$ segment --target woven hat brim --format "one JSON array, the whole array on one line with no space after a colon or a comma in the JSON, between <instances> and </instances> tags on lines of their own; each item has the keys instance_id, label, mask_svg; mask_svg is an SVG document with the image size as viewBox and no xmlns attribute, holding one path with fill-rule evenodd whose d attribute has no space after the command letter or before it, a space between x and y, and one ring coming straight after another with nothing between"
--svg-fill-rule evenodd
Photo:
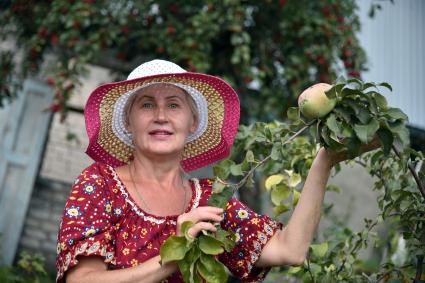
<instances>
[{"instance_id":1,"label":"woven hat brim","mask_svg":"<svg viewBox=\"0 0 425 283\"><path fill-rule=\"evenodd\" d=\"M207 98L209 119L207 131L196 140L186 144L181 165L185 171L191 171L205 166L222 159L228 156L236 134L239 123L240 107L238 96L232 87L226 82L220 78L204 74L187 72L174 74L165 74L101 85L92 92L86 104L85 111L86 130L89 138L89 143L86 152L92 159L117 167L125 164L133 158L130 153L132 150L114 135L111 126L111 120L114 103L119 96L137 87L154 82L183 83L197 89Z\"/></svg>"}]
</instances>

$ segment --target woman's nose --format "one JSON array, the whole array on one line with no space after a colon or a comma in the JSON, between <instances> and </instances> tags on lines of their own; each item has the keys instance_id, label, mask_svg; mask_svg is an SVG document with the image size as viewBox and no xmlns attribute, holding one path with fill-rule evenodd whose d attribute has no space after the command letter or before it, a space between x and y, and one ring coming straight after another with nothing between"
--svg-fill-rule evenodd
<instances>
[{"instance_id":1,"label":"woman's nose","mask_svg":"<svg viewBox=\"0 0 425 283\"><path fill-rule=\"evenodd\" d=\"M155 119L157 123L158 122L163 123L168 121L167 116L166 109L165 111L164 107L158 106L156 109L156 115Z\"/></svg>"}]
</instances>

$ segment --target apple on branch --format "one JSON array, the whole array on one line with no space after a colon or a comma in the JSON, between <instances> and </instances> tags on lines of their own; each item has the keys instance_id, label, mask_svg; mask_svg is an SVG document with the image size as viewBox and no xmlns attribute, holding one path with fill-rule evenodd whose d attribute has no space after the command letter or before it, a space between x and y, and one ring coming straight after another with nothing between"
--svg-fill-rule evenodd
<instances>
[{"instance_id":1,"label":"apple on branch","mask_svg":"<svg viewBox=\"0 0 425 283\"><path fill-rule=\"evenodd\" d=\"M318 119L325 119L324 117L330 113L335 107L337 103L336 98L329 98L326 94L333 86L326 83L317 83L304 90L298 98L298 104L300 111L303 115L305 117L311 120ZM353 158L355 156L349 156L347 147L336 151L334 148L329 148L325 145L326 150L331 157L333 165L345 160ZM376 135L371 142L367 144L361 144L358 153L358 155L378 148L382 146L382 145L379 139ZM338 143L347 146L345 138L341 138Z\"/></svg>"},{"instance_id":2,"label":"apple on branch","mask_svg":"<svg viewBox=\"0 0 425 283\"><path fill-rule=\"evenodd\" d=\"M331 89L332 85L325 83L317 83L302 92L298 99L298 104L301 112L306 118L313 119L320 118L325 116L335 107L336 103L336 99L330 99L326 96L325 92Z\"/></svg>"}]
</instances>

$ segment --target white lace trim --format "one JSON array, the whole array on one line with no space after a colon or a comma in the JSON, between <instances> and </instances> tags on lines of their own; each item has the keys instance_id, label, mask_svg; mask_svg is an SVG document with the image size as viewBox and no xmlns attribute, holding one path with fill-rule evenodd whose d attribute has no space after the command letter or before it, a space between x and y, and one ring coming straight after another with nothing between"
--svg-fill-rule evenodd
<instances>
[{"instance_id":1,"label":"white lace trim","mask_svg":"<svg viewBox=\"0 0 425 283\"><path fill-rule=\"evenodd\" d=\"M170 219L166 219L166 217L159 218L147 215L142 211L138 207L135 203L130 200L128 193L125 189L123 184L119 178L115 170L109 164L108 166L112 174L114 179L117 183L122 195L124 196L125 200L131 207L134 212L145 220L157 224L161 224L165 222L165 221L169 221L171 224L176 225L176 221ZM197 207L198 207L201 195L201 189L198 178L191 178L195 185L195 198L191 207L190 210L191 211Z\"/></svg>"}]
</instances>

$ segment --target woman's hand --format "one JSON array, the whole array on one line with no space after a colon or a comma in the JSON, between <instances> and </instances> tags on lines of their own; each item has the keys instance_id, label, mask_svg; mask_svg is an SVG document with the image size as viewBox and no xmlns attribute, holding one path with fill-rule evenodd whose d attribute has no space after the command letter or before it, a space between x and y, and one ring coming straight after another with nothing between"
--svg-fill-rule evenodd
<instances>
[{"instance_id":1,"label":"woman's hand","mask_svg":"<svg viewBox=\"0 0 425 283\"><path fill-rule=\"evenodd\" d=\"M329 149L322 148L321 150L325 150L327 154L330 159L331 165L332 166L333 166L342 161L349 159L348 153L346 151L340 152L336 152ZM377 136L375 136L375 137L370 143L361 145L359 155L376 149L382 146L381 142Z\"/></svg>"},{"instance_id":2,"label":"woman's hand","mask_svg":"<svg viewBox=\"0 0 425 283\"><path fill-rule=\"evenodd\" d=\"M190 228L188 230L188 235L193 238L197 237L197 236L201 230L207 230L213 232L217 230L215 226L212 222L216 222L218 223L223 220L223 215L224 210L220 208L209 206L201 206L203 207L198 207L191 211L187 213L181 215L177 218L177 222L176 235L178 236L182 236L181 226L183 222L190 221L195 224Z\"/></svg>"}]
</instances>

